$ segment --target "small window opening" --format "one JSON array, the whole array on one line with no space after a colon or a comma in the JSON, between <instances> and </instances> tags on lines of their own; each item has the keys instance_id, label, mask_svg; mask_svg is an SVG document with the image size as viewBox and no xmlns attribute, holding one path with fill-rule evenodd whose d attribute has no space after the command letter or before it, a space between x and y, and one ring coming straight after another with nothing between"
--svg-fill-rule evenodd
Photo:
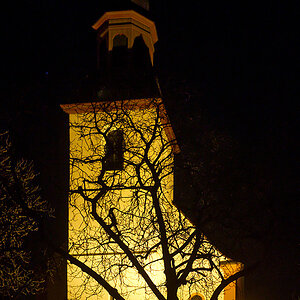
<instances>
[{"instance_id":1,"label":"small window opening","mask_svg":"<svg viewBox=\"0 0 300 300\"><path fill-rule=\"evenodd\" d=\"M128 39L125 35L121 34L123 35L116 35L113 40L113 47L128 47Z\"/></svg>"},{"instance_id":2,"label":"small window opening","mask_svg":"<svg viewBox=\"0 0 300 300\"><path fill-rule=\"evenodd\" d=\"M106 141L106 153L104 159L104 166L105 170L122 170L123 168L124 157L123 156L124 144L123 131L120 129L116 130L115 130L108 133Z\"/></svg>"}]
</instances>

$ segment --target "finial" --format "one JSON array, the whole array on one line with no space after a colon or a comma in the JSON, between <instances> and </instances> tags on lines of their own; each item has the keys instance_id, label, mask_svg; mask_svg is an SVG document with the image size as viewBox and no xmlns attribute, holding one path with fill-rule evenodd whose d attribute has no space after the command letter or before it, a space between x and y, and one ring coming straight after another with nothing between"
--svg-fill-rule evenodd
<instances>
[{"instance_id":1,"label":"finial","mask_svg":"<svg viewBox=\"0 0 300 300\"><path fill-rule=\"evenodd\" d=\"M131 0L131 2L132 2L146 10L149 11L149 0Z\"/></svg>"}]
</instances>

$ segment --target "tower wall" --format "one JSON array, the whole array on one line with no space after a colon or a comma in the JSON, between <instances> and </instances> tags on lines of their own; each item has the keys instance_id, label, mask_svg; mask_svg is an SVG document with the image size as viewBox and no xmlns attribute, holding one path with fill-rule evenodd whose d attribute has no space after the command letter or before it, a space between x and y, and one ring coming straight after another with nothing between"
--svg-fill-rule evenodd
<instances>
[{"instance_id":1,"label":"tower wall","mask_svg":"<svg viewBox=\"0 0 300 300\"><path fill-rule=\"evenodd\" d=\"M106 278L112 285L125 293L129 293L126 299L146 299L145 293L147 289L145 283L136 270L128 267L121 276L117 266L130 264L122 250L114 243L110 242L105 231L91 215L91 204L78 193L78 189L82 188L85 195L91 199L97 197L103 191L103 183L110 188L97 202L97 213L109 225L112 221L109 216L110 211L113 207L117 225L115 230L128 238L130 248L138 255L144 255L155 244L159 242L159 233L150 231L147 213L153 209L151 194L148 189L155 184L152 172L143 160L146 156L155 166L163 168L161 175L161 195L160 199L164 216L170 213L179 214L172 204L173 192L173 150L166 132L167 124L163 124L157 105L152 103L144 104L131 100L129 107L115 107L114 102L92 112L70 115L70 188L71 192L69 202L69 245L70 253L91 267L99 274L103 274L107 269L111 269ZM95 294L89 299L109 299L107 292L102 290L99 284L88 278L78 267L68 265L68 299L74 299L80 295L80 299L85 299L92 294ZM107 138L113 130L122 130L124 141L123 150L124 158L123 169L103 171L107 147ZM157 287L164 282L163 264L161 260L146 267ZM145 265L161 257L161 252L156 250L150 253L147 259L142 261ZM98 181L101 175L102 184ZM149 149L146 147L149 141Z\"/></svg>"}]
</instances>

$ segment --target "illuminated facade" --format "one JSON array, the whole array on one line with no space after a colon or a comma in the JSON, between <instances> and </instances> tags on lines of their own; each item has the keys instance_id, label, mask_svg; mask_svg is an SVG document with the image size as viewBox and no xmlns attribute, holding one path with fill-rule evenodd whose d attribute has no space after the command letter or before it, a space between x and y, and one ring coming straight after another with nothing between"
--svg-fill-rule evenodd
<instances>
[{"instance_id":1,"label":"illuminated facade","mask_svg":"<svg viewBox=\"0 0 300 300\"><path fill-rule=\"evenodd\" d=\"M69 253L78 259L104 278L108 284L117 289L125 299L158 299L156 292L164 296L168 293L165 283L167 276L165 272L167 263L177 272L178 278L195 283L189 286L182 284L177 293L179 299L205 300L209 298L220 281L218 271L214 269L213 265L219 266L221 261L225 259L203 236L198 234L195 228L173 204L173 183L174 155L180 152L161 97L149 97L123 100L114 97L103 101L99 95L98 99L92 99L88 102L62 105L63 110L69 114L70 132L70 186L69 209ZM154 45L158 39L154 23L137 12L131 10L106 12L93 26L97 33L100 49L104 45L109 53L118 47L131 49L137 38L142 38L147 48L152 65L153 63ZM68 264L68 299L100 299L106 300L113 299L104 288L88 276L77 266ZM238 300L243 298L236 298L236 285L231 285L218 299L223 300ZM185 268L191 268L189 261L196 246L197 266L191 274L185 274ZM153 284L153 288L149 287L148 277ZM170 257L166 259L166 248Z\"/></svg>"}]
</instances>

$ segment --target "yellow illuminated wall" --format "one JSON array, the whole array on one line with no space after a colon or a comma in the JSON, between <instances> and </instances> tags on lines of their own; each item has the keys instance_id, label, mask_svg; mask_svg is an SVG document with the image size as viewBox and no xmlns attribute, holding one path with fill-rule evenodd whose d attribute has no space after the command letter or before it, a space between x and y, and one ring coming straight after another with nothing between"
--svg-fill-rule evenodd
<instances>
[{"instance_id":1,"label":"yellow illuminated wall","mask_svg":"<svg viewBox=\"0 0 300 300\"><path fill-rule=\"evenodd\" d=\"M160 185L157 191L166 228L169 235L177 231L176 243L183 244L194 228L172 203L173 197L173 167L174 153L179 151L173 132L160 99L144 99L103 103L66 105L62 108L70 114L70 186L69 209L69 252L102 276L122 293L125 299L156 299L141 277L117 244L113 242L91 215L91 205L88 199L97 199L96 213L119 234L133 252L162 293L166 293L164 285L165 276L160 247L154 246L161 241L150 189L156 184L153 174L158 177ZM76 266L68 264L68 299L110 300L110 296L97 282L87 276ZM108 134L115 130L122 130L124 139L123 152L124 161L122 170L111 170L103 171L103 164L107 150L106 141ZM178 293L179 299L189 299L190 295L197 292L208 299L220 280L217 271L205 272L206 277L190 288L184 286ZM204 241L202 252L211 251L211 245ZM228 298L222 294L218 300L237 300L234 298ZM221 258L220 253L214 249L218 262ZM176 256L175 263L180 263L181 258ZM112 208L115 224L110 213ZM206 266L204 260L198 265ZM150 248L150 253L144 257Z\"/></svg>"},{"instance_id":2,"label":"yellow illuminated wall","mask_svg":"<svg viewBox=\"0 0 300 300\"><path fill-rule=\"evenodd\" d=\"M243 277L234 281L225 287L224 292L223 290L224 296L224 300L240 300L244 299L244 279ZM222 261L220 265L222 271L224 275L225 280L226 279L230 276L242 270L244 266L240 263L231 261Z\"/></svg>"}]
</instances>

